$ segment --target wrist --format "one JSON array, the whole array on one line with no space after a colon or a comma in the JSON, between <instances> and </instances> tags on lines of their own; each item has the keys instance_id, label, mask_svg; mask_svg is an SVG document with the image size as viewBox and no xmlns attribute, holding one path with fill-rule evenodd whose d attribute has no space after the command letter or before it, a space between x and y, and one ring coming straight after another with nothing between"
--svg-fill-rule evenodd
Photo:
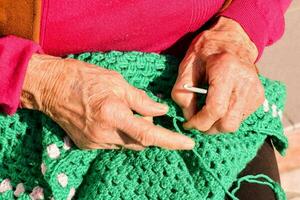
<instances>
[{"instance_id":1,"label":"wrist","mask_svg":"<svg viewBox=\"0 0 300 200\"><path fill-rule=\"evenodd\" d=\"M231 19L223 17L220 17L216 23L209 29L203 32L197 36L194 40L192 44L193 48L192 49L199 53L199 55L202 59L206 60L207 57L214 54L226 53L233 54L237 56L244 62L250 63L254 64L258 55L258 50L255 44L251 40L247 34L241 26L235 21Z\"/></svg>"},{"instance_id":2,"label":"wrist","mask_svg":"<svg viewBox=\"0 0 300 200\"><path fill-rule=\"evenodd\" d=\"M37 110L42 111L49 98L49 94L53 92L54 84L59 74L59 68L55 67L56 65L50 64L61 60L61 58L45 55L37 54L33 54L28 64L27 70L25 76L24 83L22 88L21 99L21 106L24 108Z\"/></svg>"}]
</instances>

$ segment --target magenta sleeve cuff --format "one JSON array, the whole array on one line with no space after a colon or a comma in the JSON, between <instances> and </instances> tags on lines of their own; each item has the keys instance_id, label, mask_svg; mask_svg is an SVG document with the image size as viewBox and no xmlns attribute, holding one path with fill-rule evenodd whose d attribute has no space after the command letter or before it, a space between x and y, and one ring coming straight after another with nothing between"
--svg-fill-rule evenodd
<instances>
[{"instance_id":1,"label":"magenta sleeve cuff","mask_svg":"<svg viewBox=\"0 0 300 200\"><path fill-rule=\"evenodd\" d=\"M0 112L5 113L11 115L15 113L20 104L20 97L27 66L30 59L33 53L41 53L42 51L41 47L37 44L29 40L28 40L13 36L8 36L0 38Z\"/></svg>"},{"instance_id":2,"label":"magenta sleeve cuff","mask_svg":"<svg viewBox=\"0 0 300 200\"><path fill-rule=\"evenodd\" d=\"M279 39L283 35L285 23L284 22L284 12L289 4L291 0L277 1L279 0L233 0L230 6L219 15L230 18L238 22L244 29L247 33L250 38L256 45L258 49L259 53L257 60L259 59L263 51L265 46L270 45Z\"/></svg>"}]
</instances>

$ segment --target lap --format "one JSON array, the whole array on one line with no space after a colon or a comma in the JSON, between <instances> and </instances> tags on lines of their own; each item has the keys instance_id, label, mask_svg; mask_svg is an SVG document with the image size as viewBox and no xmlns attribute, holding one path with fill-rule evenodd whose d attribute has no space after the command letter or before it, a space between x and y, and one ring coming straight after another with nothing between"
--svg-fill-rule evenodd
<instances>
[{"instance_id":1,"label":"lap","mask_svg":"<svg viewBox=\"0 0 300 200\"><path fill-rule=\"evenodd\" d=\"M280 178L277 163L273 146L270 138L267 138L265 142L262 146L258 152L256 156L246 167L239 175L238 178L246 175L253 174L264 174L268 176L280 184ZM250 200L254 199L259 200L275 200L276 198L273 190L266 186L262 185L245 182L243 182L239 190L236 195L240 200Z\"/></svg>"}]
</instances>

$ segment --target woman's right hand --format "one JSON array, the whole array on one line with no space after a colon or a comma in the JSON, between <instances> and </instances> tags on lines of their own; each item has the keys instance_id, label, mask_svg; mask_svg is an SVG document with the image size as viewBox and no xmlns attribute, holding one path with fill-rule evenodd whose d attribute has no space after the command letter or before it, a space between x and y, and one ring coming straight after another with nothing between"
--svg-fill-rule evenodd
<instances>
[{"instance_id":1,"label":"woman's right hand","mask_svg":"<svg viewBox=\"0 0 300 200\"><path fill-rule=\"evenodd\" d=\"M44 55L34 54L30 60L24 82L21 98L22 107L41 111L49 116L63 128L78 147L84 149L112 149L123 147L136 150L140 150L148 146L157 146L169 149L192 149L194 146L194 142L191 138L155 125L142 117L135 117L132 110L144 116L157 116L164 115L167 111L167 106L156 102L149 98L144 91L138 89L128 84L124 78L117 72L94 66L94 65L72 59L65 59Z\"/></svg>"}]
</instances>

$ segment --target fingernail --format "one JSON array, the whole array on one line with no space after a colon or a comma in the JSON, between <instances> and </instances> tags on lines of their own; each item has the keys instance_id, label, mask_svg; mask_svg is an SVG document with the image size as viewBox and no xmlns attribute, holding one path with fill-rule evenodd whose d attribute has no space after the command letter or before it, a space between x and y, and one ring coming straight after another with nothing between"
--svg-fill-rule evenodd
<instances>
[{"instance_id":1,"label":"fingernail","mask_svg":"<svg viewBox=\"0 0 300 200\"><path fill-rule=\"evenodd\" d=\"M164 104L162 104L160 103L159 105L159 109L166 112L166 110L167 112L169 108L168 105Z\"/></svg>"},{"instance_id":2,"label":"fingernail","mask_svg":"<svg viewBox=\"0 0 300 200\"><path fill-rule=\"evenodd\" d=\"M194 140L193 140L189 138L185 144L186 144L186 148L189 149L193 149L195 145L195 144Z\"/></svg>"}]
</instances>

